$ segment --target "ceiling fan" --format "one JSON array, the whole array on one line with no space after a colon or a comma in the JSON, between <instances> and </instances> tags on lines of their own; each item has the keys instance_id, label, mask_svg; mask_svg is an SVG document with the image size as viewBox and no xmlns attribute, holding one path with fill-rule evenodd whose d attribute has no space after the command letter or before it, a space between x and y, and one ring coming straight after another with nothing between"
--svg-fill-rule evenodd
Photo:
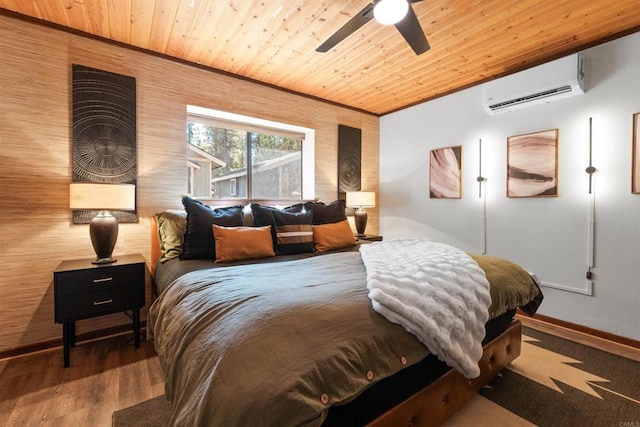
<instances>
[{"instance_id":1,"label":"ceiling fan","mask_svg":"<svg viewBox=\"0 0 640 427\"><path fill-rule=\"evenodd\" d=\"M409 3L415 3L423 0L375 0L360 11L335 33L316 49L317 52L326 52L342 41L372 19L384 25L394 25L418 56L431 48L415 14Z\"/></svg>"}]
</instances>

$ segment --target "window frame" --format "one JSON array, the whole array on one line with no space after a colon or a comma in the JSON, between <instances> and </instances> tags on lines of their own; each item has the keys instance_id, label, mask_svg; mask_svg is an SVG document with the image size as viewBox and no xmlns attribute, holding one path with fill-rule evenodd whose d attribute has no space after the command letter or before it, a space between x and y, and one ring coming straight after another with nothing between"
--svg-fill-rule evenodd
<instances>
[{"instance_id":1,"label":"window frame","mask_svg":"<svg viewBox=\"0 0 640 427\"><path fill-rule=\"evenodd\" d=\"M229 188L230 186L229 192L230 196L237 196L237 182L236 178L230 178L229 181Z\"/></svg>"},{"instance_id":2,"label":"window frame","mask_svg":"<svg viewBox=\"0 0 640 427\"><path fill-rule=\"evenodd\" d=\"M315 130L310 128L232 113L207 108L187 105L187 122L196 122L211 126L273 135L297 139L302 138L301 157L301 187L302 192L300 200L311 200L315 198ZM229 200L264 200L252 197L252 185L251 178L252 168L250 146L247 142L247 197L233 197ZM275 201L298 200L288 198L271 199ZM201 197L195 198L206 199L211 199L211 197ZM226 200L223 198L214 200ZM187 139L187 144L191 143Z\"/></svg>"}]
</instances>

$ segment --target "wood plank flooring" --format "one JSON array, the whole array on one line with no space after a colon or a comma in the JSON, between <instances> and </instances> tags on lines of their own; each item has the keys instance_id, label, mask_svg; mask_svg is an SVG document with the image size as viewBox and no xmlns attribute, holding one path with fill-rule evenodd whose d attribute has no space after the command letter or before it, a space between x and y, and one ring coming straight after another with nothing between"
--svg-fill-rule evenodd
<instances>
[{"instance_id":1,"label":"wood plank flooring","mask_svg":"<svg viewBox=\"0 0 640 427\"><path fill-rule=\"evenodd\" d=\"M143 341L137 350L133 345L132 333L91 342L81 343L71 350L71 367L63 368L62 348L59 348L0 361L0 426L110 426L113 411L133 405L164 393L163 375L152 342Z\"/></svg>"},{"instance_id":2,"label":"wood plank flooring","mask_svg":"<svg viewBox=\"0 0 640 427\"><path fill-rule=\"evenodd\" d=\"M585 345L592 347L633 360L640 362L640 349L592 335L540 320L539 319L517 314L515 318L520 319L524 327L525 326Z\"/></svg>"},{"instance_id":3,"label":"wood plank flooring","mask_svg":"<svg viewBox=\"0 0 640 427\"><path fill-rule=\"evenodd\" d=\"M162 372L152 342L143 341L139 349L133 348L132 333L81 344L71 350L71 367L63 369L62 349L58 348L4 360L0 360L0 426L106 426L111 426L112 411L131 406L164 393ZM523 316L518 316L524 325L636 360L640 360L640 350L594 337Z\"/></svg>"}]
</instances>

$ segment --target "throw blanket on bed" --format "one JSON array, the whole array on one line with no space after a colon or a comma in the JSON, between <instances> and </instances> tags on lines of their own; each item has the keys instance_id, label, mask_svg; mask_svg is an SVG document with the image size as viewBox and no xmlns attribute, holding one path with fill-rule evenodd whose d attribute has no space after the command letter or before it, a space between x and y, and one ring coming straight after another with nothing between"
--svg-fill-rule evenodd
<instances>
[{"instance_id":1,"label":"throw blanket on bed","mask_svg":"<svg viewBox=\"0 0 640 427\"><path fill-rule=\"evenodd\" d=\"M393 322L399 324L418 338L431 352L469 378L476 378L480 373L478 363L483 354L482 344L491 301L488 282L484 272L472 258L464 252L448 245L414 238L408 238L364 245L360 249L367 275L367 286L374 310Z\"/></svg>"}]
</instances>

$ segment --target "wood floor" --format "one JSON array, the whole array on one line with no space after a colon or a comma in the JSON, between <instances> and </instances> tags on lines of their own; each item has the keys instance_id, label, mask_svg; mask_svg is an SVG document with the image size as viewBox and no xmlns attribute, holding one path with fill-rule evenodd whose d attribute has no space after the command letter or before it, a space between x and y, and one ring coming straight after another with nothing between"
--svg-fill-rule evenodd
<instances>
[{"instance_id":1,"label":"wood floor","mask_svg":"<svg viewBox=\"0 0 640 427\"><path fill-rule=\"evenodd\" d=\"M59 348L0 361L0 426L111 426L112 412L161 395L164 391L163 376L152 342L143 341L137 350L133 345L131 334L80 344L71 350L71 367L63 368L62 348Z\"/></svg>"},{"instance_id":2,"label":"wood floor","mask_svg":"<svg viewBox=\"0 0 640 427\"><path fill-rule=\"evenodd\" d=\"M150 342L143 341L139 349L133 347L131 334L80 344L71 350L71 367L63 368L62 349L59 348L0 361L0 426L110 426L113 411L134 405L163 393L163 377L157 356ZM640 350L621 345L525 317L519 317L524 325L640 361Z\"/></svg>"}]
</instances>

